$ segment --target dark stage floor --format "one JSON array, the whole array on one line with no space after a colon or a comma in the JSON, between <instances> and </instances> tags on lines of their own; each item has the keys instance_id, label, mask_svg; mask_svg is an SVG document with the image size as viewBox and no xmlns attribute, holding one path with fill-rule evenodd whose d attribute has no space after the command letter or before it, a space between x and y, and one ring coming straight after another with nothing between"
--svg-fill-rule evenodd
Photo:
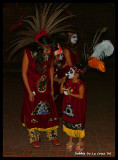
<instances>
[{"instance_id":1,"label":"dark stage floor","mask_svg":"<svg viewBox=\"0 0 118 160\"><path fill-rule=\"evenodd\" d=\"M114 69L110 69L108 72L102 73L95 71L88 71L85 78L87 83L87 94L88 98L86 120L86 128L85 126L86 135L84 139L85 144L84 155L76 155L74 150L68 154L65 150L65 144L67 143L68 139L67 135L62 131L62 119L60 119L60 127L58 130L59 137L61 144L60 146L53 146L48 140L44 132L41 135L41 148L34 148L30 145L26 128L22 127L20 121L20 115L23 96L23 84L21 74L21 72L4 72L3 77L3 157L114 157L115 155L115 86ZM77 142L76 138L74 142Z\"/></svg>"}]
</instances>

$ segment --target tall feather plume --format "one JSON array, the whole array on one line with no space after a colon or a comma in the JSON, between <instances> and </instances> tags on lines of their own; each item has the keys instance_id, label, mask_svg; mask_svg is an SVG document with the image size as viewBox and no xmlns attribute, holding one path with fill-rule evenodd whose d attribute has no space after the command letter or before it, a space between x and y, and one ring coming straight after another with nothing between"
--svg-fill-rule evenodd
<instances>
[{"instance_id":1,"label":"tall feather plume","mask_svg":"<svg viewBox=\"0 0 118 160\"><path fill-rule=\"evenodd\" d=\"M98 36L94 42L93 45L94 43L93 48L93 50L96 45L99 39L102 34L102 33L106 32L107 28L108 27L103 27L100 32ZM98 29L98 31L99 31L99 30Z\"/></svg>"},{"instance_id":2,"label":"tall feather plume","mask_svg":"<svg viewBox=\"0 0 118 160\"><path fill-rule=\"evenodd\" d=\"M50 27L49 29L48 27L49 34L50 32L50 30L54 29L54 26L55 28L58 24L67 19L71 17L69 16L67 16L63 18L56 22L51 26ZM69 26L64 26L67 27ZM73 16L74 16L74 15L73 14Z\"/></svg>"},{"instance_id":3,"label":"tall feather plume","mask_svg":"<svg viewBox=\"0 0 118 160\"><path fill-rule=\"evenodd\" d=\"M42 11L40 17L40 21L41 29L43 29L45 20L45 15L44 15L47 4L46 2L44 8Z\"/></svg>"},{"instance_id":4,"label":"tall feather plume","mask_svg":"<svg viewBox=\"0 0 118 160\"><path fill-rule=\"evenodd\" d=\"M35 28L36 26L37 33L38 31L38 26L37 19L33 16L28 16L25 18L29 19L27 18L32 18L32 19L34 23Z\"/></svg>"},{"instance_id":5,"label":"tall feather plume","mask_svg":"<svg viewBox=\"0 0 118 160\"><path fill-rule=\"evenodd\" d=\"M19 35L25 36L29 36L33 37L35 35L33 33L24 31L22 31L17 34Z\"/></svg>"},{"instance_id":6,"label":"tall feather plume","mask_svg":"<svg viewBox=\"0 0 118 160\"><path fill-rule=\"evenodd\" d=\"M14 47L9 56L10 59L14 54L15 53L20 49L34 42L35 42L35 36L41 32L44 27L46 31L49 34L54 34L58 32L64 31L68 31L69 30L68 27L72 25L65 25L61 22L65 22L70 17L65 14L62 15L62 13L65 9L66 8L71 4L68 3L59 5L56 7L55 8L56 3L46 3L45 2L44 7L40 4L40 9L38 9L38 7L35 3L35 16L28 16L22 20L22 24L25 28L27 30L23 30L19 31L17 35L22 38L18 38L15 42L14 40L13 45L10 46L13 47Z\"/></svg>"},{"instance_id":7,"label":"tall feather plume","mask_svg":"<svg viewBox=\"0 0 118 160\"><path fill-rule=\"evenodd\" d=\"M35 5L36 16L37 24L38 32L40 32L41 28L40 27L39 14L36 3Z\"/></svg>"},{"instance_id":8,"label":"tall feather plume","mask_svg":"<svg viewBox=\"0 0 118 160\"><path fill-rule=\"evenodd\" d=\"M47 5L47 9L46 9L44 13L43 11L44 19L44 25L43 23L42 28L45 28L46 26L46 22L47 18L46 17L48 16L50 8L52 5L52 3L50 3L48 7Z\"/></svg>"},{"instance_id":9,"label":"tall feather plume","mask_svg":"<svg viewBox=\"0 0 118 160\"><path fill-rule=\"evenodd\" d=\"M33 24L34 23L29 20L23 20L23 22L28 23L31 28L37 33L38 30L37 27Z\"/></svg>"},{"instance_id":10,"label":"tall feather plume","mask_svg":"<svg viewBox=\"0 0 118 160\"><path fill-rule=\"evenodd\" d=\"M87 54L86 51L86 46L84 46L84 53L83 55L85 60L87 56L88 58L88 66L92 68L95 68L101 71L101 72L105 72L105 65L103 61L102 61L104 58L112 55L114 51L114 47L111 42L112 41L107 40L103 40L102 42L97 44L97 43L99 39L102 34L102 33L106 32L107 28L108 27L104 27L104 28L100 30L98 29L94 37L92 44L88 50L87 48Z\"/></svg>"},{"instance_id":11,"label":"tall feather plume","mask_svg":"<svg viewBox=\"0 0 118 160\"><path fill-rule=\"evenodd\" d=\"M60 27L56 29L50 31L50 34L54 34L58 32L63 32L63 29L65 31L69 31L71 30L67 27L71 27L73 25L68 25L66 26ZM67 29L66 30L66 28L67 28Z\"/></svg>"},{"instance_id":12,"label":"tall feather plume","mask_svg":"<svg viewBox=\"0 0 118 160\"><path fill-rule=\"evenodd\" d=\"M34 42L35 41L31 38L32 39L29 38L26 40L27 39L21 40L18 42L16 43L18 43L16 47L12 50L10 54L9 59L10 61L10 59L16 51L17 51L25 46L26 46Z\"/></svg>"},{"instance_id":13,"label":"tall feather plume","mask_svg":"<svg viewBox=\"0 0 118 160\"><path fill-rule=\"evenodd\" d=\"M62 21L62 18L65 18L64 21L66 18L65 17L68 17L69 18L69 16L65 16L61 18L59 20L58 19L56 19L65 10L65 8L67 8L69 4L66 4L65 6L62 7L62 5L59 6L58 9L56 9L56 11L50 16L49 19L47 20L47 22L46 22L46 29L49 32L50 29L54 26L56 25ZM62 8L61 7L62 7Z\"/></svg>"},{"instance_id":14,"label":"tall feather plume","mask_svg":"<svg viewBox=\"0 0 118 160\"><path fill-rule=\"evenodd\" d=\"M105 59L104 58L112 55L114 50L114 46L112 45L111 41L107 40L103 40L103 41L95 46L93 54L92 53L91 57L96 57L101 60Z\"/></svg>"}]
</instances>

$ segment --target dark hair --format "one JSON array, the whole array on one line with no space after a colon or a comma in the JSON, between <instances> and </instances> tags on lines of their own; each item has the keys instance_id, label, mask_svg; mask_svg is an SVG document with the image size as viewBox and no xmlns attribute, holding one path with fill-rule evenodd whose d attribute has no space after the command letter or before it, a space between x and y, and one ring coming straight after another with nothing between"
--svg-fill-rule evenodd
<instances>
[{"instance_id":1,"label":"dark hair","mask_svg":"<svg viewBox=\"0 0 118 160\"><path fill-rule=\"evenodd\" d=\"M83 81L84 81L84 77L82 73L80 71L79 74L79 79Z\"/></svg>"},{"instance_id":2,"label":"dark hair","mask_svg":"<svg viewBox=\"0 0 118 160\"><path fill-rule=\"evenodd\" d=\"M79 69L83 70L85 68L83 66L79 64L75 64L74 66ZM84 81L84 77L82 73L81 72L77 72L75 73L79 73L79 79L83 81Z\"/></svg>"},{"instance_id":3,"label":"dark hair","mask_svg":"<svg viewBox=\"0 0 118 160\"><path fill-rule=\"evenodd\" d=\"M53 39L51 37L47 36L44 36L40 38L39 37L38 42L45 45L49 45L53 43Z\"/></svg>"}]
</instances>

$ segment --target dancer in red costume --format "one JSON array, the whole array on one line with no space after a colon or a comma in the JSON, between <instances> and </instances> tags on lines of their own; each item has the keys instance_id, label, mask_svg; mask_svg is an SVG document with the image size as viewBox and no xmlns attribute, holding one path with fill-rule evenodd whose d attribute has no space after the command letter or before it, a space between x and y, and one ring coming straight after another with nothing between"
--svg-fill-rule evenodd
<instances>
[{"instance_id":1,"label":"dancer in red costume","mask_svg":"<svg viewBox=\"0 0 118 160\"><path fill-rule=\"evenodd\" d=\"M60 84L63 77L65 77L65 76L69 70L71 66L77 63L78 63L78 54L76 50L76 45L78 38L77 39L77 34L75 33L68 33L68 35L66 39L67 43L63 43L63 45L61 41L62 40L58 40L62 45L63 47L64 45L63 50L63 54L62 54L55 55L54 72L54 84L55 88L54 86L55 94L55 102L58 109L59 117L62 117L62 106L63 96L64 95L60 94ZM60 61L59 57L61 55L61 59ZM66 47L67 46L69 47Z\"/></svg>"},{"instance_id":2,"label":"dancer in red costume","mask_svg":"<svg viewBox=\"0 0 118 160\"><path fill-rule=\"evenodd\" d=\"M21 48L25 48L24 53L22 64L22 74L24 85L24 97L21 117L21 121L24 127L26 123L30 139L30 143L31 143L33 147L40 147L40 131L44 131L47 133L47 137L51 140L54 145L61 145L57 137L57 130L59 123L58 115L55 103L54 102L54 95L53 78L54 74L53 57L54 59L53 49L55 45L53 35L61 31L67 31L68 26L62 24L62 22L68 19L68 16L62 16L63 13L68 6L68 4L62 4L58 5L58 4L53 5L53 3L45 3L43 7L39 8L40 13L38 10L37 5L35 5L36 12L36 16L29 16L24 18L20 24L22 24L18 27L25 27L25 30L21 28L19 31L20 38L15 40L13 46L14 47L10 54L9 59Z\"/></svg>"},{"instance_id":3,"label":"dancer in red costume","mask_svg":"<svg viewBox=\"0 0 118 160\"><path fill-rule=\"evenodd\" d=\"M85 126L86 105L86 85L82 79L81 81L82 74L84 74L84 71L80 69L76 66L77 67L73 66L75 67L70 68L68 80L67 79L65 83L65 76L63 79L60 88L61 95L62 94L64 93L63 104L62 110L63 114L63 130L69 137L69 141L67 144L67 151L69 152L73 149L74 145L73 141L73 137L78 137L78 142L76 145L76 151L82 152L84 146L83 145L82 138L86 137L85 136L84 126Z\"/></svg>"},{"instance_id":4,"label":"dancer in red costume","mask_svg":"<svg viewBox=\"0 0 118 160\"><path fill-rule=\"evenodd\" d=\"M84 144L82 140L85 136L85 129L84 131L85 126L86 108L86 84L83 82L82 77L87 70L87 69L92 68L96 69L102 72L105 72L105 66L103 61L102 61L104 58L109 56L113 54L114 48L113 44L108 40L103 40L101 43L97 44L97 42L101 34L101 33L106 31L106 30L105 26L100 32L98 36L95 36L92 44L89 49L87 53L85 52L84 53L84 61L83 65L79 64L75 65L70 68L70 70L67 75L68 79L67 80L65 76L61 82L60 91L63 95L64 92L63 107L62 106L63 117L63 130L69 137L69 142L67 143L66 150L69 152L73 149L74 145L73 141L73 137L79 137L78 142L76 145L76 152L82 152L84 148ZM84 51L86 51L85 47Z\"/></svg>"},{"instance_id":5,"label":"dancer in red costume","mask_svg":"<svg viewBox=\"0 0 118 160\"><path fill-rule=\"evenodd\" d=\"M57 41L61 46L63 50L63 57L61 61L61 66L59 71L58 72L58 73L60 77L60 78L64 77L67 72L69 71L71 66L75 64L78 64L79 62L78 44L77 41L78 43L78 35L77 33L73 31L74 32L64 32L57 34Z\"/></svg>"},{"instance_id":6,"label":"dancer in red costume","mask_svg":"<svg viewBox=\"0 0 118 160\"><path fill-rule=\"evenodd\" d=\"M71 66L78 63L79 61L78 57L79 59L79 54L77 50L77 45L78 37L77 33L71 32L67 34L67 41L64 47L63 46L64 57L62 62L64 63L61 63L65 66Z\"/></svg>"},{"instance_id":7,"label":"dancer in red costume","mask_svg":"<svg viewBox=\"0 0 118 160\"><path fill-rule=\"evenodd\" d=\"M57 43L57 48L55 48L54 55L54 98L58 111L59 116L60 118L62 117L62 113L61 108L62 106L63 96L64 95L60 94L60 84L62 80L63 73L62 72L62 61L64 54L63 56L63 51L60 45L58 44Z\"/></svg>"},{"instance_id":8,"label":"dancer in red costume","mask_svg":"<svg viewBox=\"0 0 118 160\"><path fill-rule=\"evenodd\" d=\"M57 135L57 130L59 123L57 110L55 104L53 100L54 95L53 82L53 54L50 47L46 48L46 46L51 44L52 42L49 43L44 45L44 41L45 43L50 40L49 37L44 37L44 36L40 38L39 37L38 42L42 40L41 44L43 44L43 47L39 48L39 49L35 47L35 50L31 49L26 49L24 50L24 54L22 66L22 72L23 80L25 85L24 94L24 98L22 111L21 120L24 125L24 121L26 121L30 137L30 144L31 142L33 146L39 146L38 142L40 142L39 131L46 131L48 136L50 140L55 141L55 145L59 145L59 141L55 138Z\"/></svg>"}]
</instances>

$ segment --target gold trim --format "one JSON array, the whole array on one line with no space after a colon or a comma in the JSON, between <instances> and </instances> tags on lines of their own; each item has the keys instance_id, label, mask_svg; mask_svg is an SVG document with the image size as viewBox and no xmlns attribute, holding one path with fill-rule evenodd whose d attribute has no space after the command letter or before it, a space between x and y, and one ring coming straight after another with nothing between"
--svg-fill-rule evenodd
<instances>
[{"instance_id":1,"label":"gold trim","mask_svg":"<svg viewBox=\"0 0 118 160\"><path fill-rule=\"evenodd\" d=\"M84 138L85 136L85 130L84 129L82 130L75 130L67 128L64 124L63 126L63 130L68 136L77 137Z\"/></svg>"},{"instance_id":2,"label":"gold trim","mask_svg":"<svg viewBox=\"0 0 118 160\"><path fill-rule=\"evenodd\" d=\"M31 132L35 130L40 131L45 131L46 132L50 130L54 130L58 128L59 128L59 126L56 126L52 127L43 129L45 128L39 128L35 127L35 128L28 129L29 132Z\"/></svg>"},{"instance_id":3,"label":"gold trim","mask_svg":"<svg viewBox=\"0 0 118 160\"><path fill-rule=\"evenodd\" d=\"M26 126L25 123L22 123L22 126L25 127Z\"/></svg>"}]
</instances>

